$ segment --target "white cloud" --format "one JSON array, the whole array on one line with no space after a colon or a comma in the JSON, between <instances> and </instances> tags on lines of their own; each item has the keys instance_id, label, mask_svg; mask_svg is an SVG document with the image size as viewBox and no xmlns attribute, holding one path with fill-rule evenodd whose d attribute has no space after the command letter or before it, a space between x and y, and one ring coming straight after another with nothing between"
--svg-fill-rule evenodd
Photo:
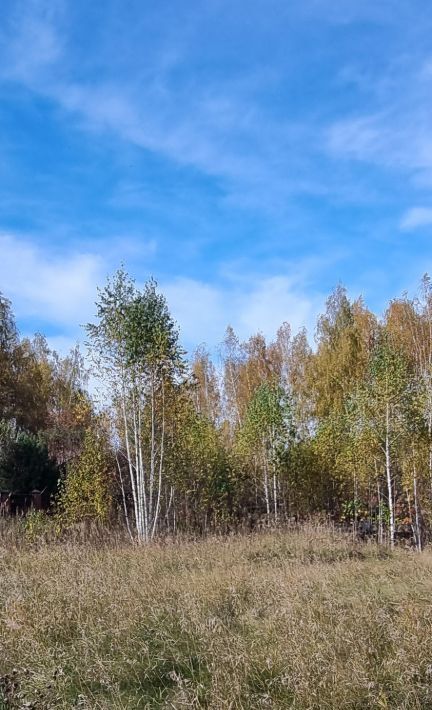
<instances>
[{"instance_id":1,"label":"white cloud","mask_svg":"<svg viewBox=\"0 0 432 710\"><path fill-rule=\"evenodd\" d=\"M286 320L290 323L294 332L304 326L308 328L310 335L313 331L316 317L323 303L323 297L318 294L308 295L297 286L293 279L279 275L257 278L253 274L248 277L233 278L227 283L212 285L191 279L180 278L172 282L162 284L162 289L167 298L171 310L180 326L182 339L189 348L204 342L210 347L214 347L222 341L226 327L230 324L241 339L246 339L254 333L260 331L269 339L273 338L281 324Z\"/></svg>"},{"instance_id":2,"label":"white cloud","mask_svg":"<svg viewBox=\"0 0 432 710\"><path fill-rule=\"evenodd\" d=\"M15 311L19 317L34 317L47 322L62 326L66 329L74 329L90 317L96 293L96 286L101 280L104 269L101 258L92 253L74 253L58 256L46 253L29 242L9 234L0 234L0 290L13 301Z\"/></svg>"},{"instance_id":3,"label":"white cloud","mask_svg":"<svg viewBox=\"0 0 432 710\"><path fill-rule=\"evenodd\" d=\"M400 229L408 231L423 227L432 225L432 207L416 206L408 209L402 217L400 224Z\"/></svg>"},{"instance_id":4,"label":"white cloud","mask_svg":"<svg viewBox=\"0 0 432 710\"><path fill-rule=\"evenodd\" d=\"M322 303L322 299L307 295L296 287L292 279L285 276L272 276L254 284L248 293L241 297L239 304L238 320L241 331L245 334L259 330L269 337L273 337L282 323L288 320L294 332L305 326L312 332L315 317L317 313L318 304Z\"/></svg>"},{"instance_id":5,"label":"white cloud","mask_svg":"<svg viewBox=\"0 0 432 710\"><path fill-rule=\"evenodd\" d=\"M307 295L301 288L298 280L283 275L274 275L257 277L253 274L233 274L216 284L183 277L162 281L161 290L167 298L171 310L180 327L182 341L191 349L203 341L212 348L222 341L227 324L231 324L243 340L259 330L271 339L283 321L288 320L295 331L305 325L312 331L315 318L323 300L319 295ZM11 299L18 319L26 322L26 330L29 330L29 322L34 323L34 330L46 328L57 333L49 338L50 345L65 353L77 340L84 341L84 335L79 325L93 319L97 287L103 285L109 266L101 257L91 253L74 252L53 256L51 252L35 246L26 240L10 234L0 234L0 291Z\"/></svg>"}]
</instances>

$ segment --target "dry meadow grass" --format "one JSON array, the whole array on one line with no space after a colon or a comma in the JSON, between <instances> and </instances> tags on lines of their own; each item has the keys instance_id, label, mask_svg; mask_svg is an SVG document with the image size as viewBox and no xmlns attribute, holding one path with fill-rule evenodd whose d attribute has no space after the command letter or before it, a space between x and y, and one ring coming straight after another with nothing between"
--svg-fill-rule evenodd
<instances>
[{"instance_id":1,"label":"dry meadow grass","mask_svg":"<svg viewBox=\"0 0 432 710\"><path fill-rule=\"evenodd\" d=\"M1 549L0 604L0 671L3 708L233 708L359 708L432 708L432 555L399 550L394 553L371 544L355 544L347 537L322 530L305 529L299 532L281 532L177 544L173 543L137 548L125 544L100 546L55 544Z\"/></svg>"}]
</instances>

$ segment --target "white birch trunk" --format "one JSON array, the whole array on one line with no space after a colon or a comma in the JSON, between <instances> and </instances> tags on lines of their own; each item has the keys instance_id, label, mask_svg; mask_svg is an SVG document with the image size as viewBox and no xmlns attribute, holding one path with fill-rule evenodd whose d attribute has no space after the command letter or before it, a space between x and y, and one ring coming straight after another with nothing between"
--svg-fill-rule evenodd
<instances>
[{"instance_id":1,"label":"white birch trunk","mask_svg":"<svg viewBox=\"0 0 432 710\"><path fill-rule=\"evenodd\" d=\"M389 406L387 403L386 408L386 423L385 446L385 457L386 475L388 494L390 533L390 545L393 549L395 541L395 524L393 498L393 489L391 471L390 445L389 438L390 416Z\"/></svg>"},{"instance_id":2,"label":"white birch trunk","mask_svg":"<svg viewBox=\"0 0 432 710\"><path fill-rule=\"evenodd\" d=\"M159 460L158 485L157 496L156 508L155 509L151 537L153 539L156 529L159 516L160 508L160 501L162 485L162 478L163 466L164 452L165 430L165 403L164 384L162 380L162 426L160 447Z\"/></svg>"},{"instance_id":3,"label":"white birch trunk","mask_svg":"<svg viewBox=\"0 0 432 710\"><path fill-rule=\"evenodd\" d=\"M383 543L383 527L382 512L383 514L382 507L382 498L380 489L379 482L377 482L378 507L378 543L382 545Z\"/></svg>"},{"instance_id":4,"label":"white birch trunk","mask_svg":"<svg viewBox=\"0 0 432 710\"><path fill-rule=\"evenodd\" d=\"M274 472L273 475L273 491L274 513L274 518L276 525L278 521L278 513L277 492L277 479L276 472Z\"/></svg>"},{"instance_id":5,"label":"white birch trunk","mask_svg":"<svg viewBox=\"0 0 432 710\"><path fill-rule=\"evenodd\" d=\"M151 379L151 431L150 454L150 464L149 487L149 493L148 514L150 527L152 526L153 512L153 491L155 475L155 460L156 454L155 450L156 446L155 433L155 390L154 375L152 372Z\"/></svg>"},{"instance_id":6,"label":"white birch trunk","mask_svg":"<svg viewBox=\"0 0 432 710\"><path fill-rule=\"evenodd\" d=\"M264 478L263 482L265 499L266 505L267 521L268 525L270 518L270 506L269 489L268 470L266 458L264 456Z\"/></svg>"},{"instance_id":7,"label":"white birch trunk","mask_svg":"<svg viewBox=\"0 0 432 710\"><path fill-rule=\"evenodd\" d=\"M422 545L421 532L420 519L418 499L417 488L417 474L415 465L414 463L413 472L413 482L414 502L415 516L416 538L417 548L420 553L422 550Z\"/></svg>"},{"instance_id":8,"label":"white birch trunk","mask_svg":"<svg viewBox=\"0 0 432 710\"><path fill-rule=\"evenodd\" d=\"M120 464L117 453L116 451L116 461L119 473L120 482L121 488L122 500L125 519L126 527L130 538L133 540L133 535L130 526L128 511L127 506L123 478Z\"/></svg>"},{"instance_id":9,"label":"white birch trunk","mask_svg":"<svg viewBox=\"0 0 432 710\"><path fill-rule=\"evenodd\" d=\"M124 386L121 397L121 402L123 418L125 446L126 450L128 467L133 501L135 526L137 531L138 539L140 539L143 531L141 531L139 514L138 499L137 483L133 466L131 455L129 439L128 425L126 409Z\"/></svg>"}]
</instances>

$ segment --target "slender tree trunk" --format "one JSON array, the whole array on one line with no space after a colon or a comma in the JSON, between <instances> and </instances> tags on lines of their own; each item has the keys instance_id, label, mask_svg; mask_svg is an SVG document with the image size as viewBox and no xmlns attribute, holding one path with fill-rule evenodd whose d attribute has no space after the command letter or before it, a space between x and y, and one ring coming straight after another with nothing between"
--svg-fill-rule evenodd
<instances>
[{"instance_id":1,"label":"slender tree trunk","mask_svg":"<svg viewBox=\"0 0 432 710\"><path fill-rule=\"evenodd\" d=\"M137 493L138 515L138 525L139 529L144 531L144 537L146 537L144 522L143 499L143 485L141 473L141 469L139 464L138 443L137 418L136 395L134 391L132 405L133 411L132 415L133 423L133 439L135 454L135 473L137 484Z\"/></svg>"},{"instance_id":2,"label":"slender tree trunk","mask_svg":"<svg viewBox=\"0 0 432 710\"><path fill-rule=\"evenodd\" d=\"M120 462L119 461L117 451L116 454L116 461L119 473L122 497L123 508L124 512L126 527L131 540L133 540L133 536L131 531L128 512L125 492L123 479Z\"/></svg>"},{"instance_id":3,"label":"slender tree trunk","mask_svg":"<svg viewBox=\"0 0 432 710\"><path fill-rule=\"evenodd\" d=\"M241 426L242 423L238 401L237 387L236 384L235 379L232 372L232 365L230 362L229 370L229 374L231 382L231 386L234 394L234 401L236 413L236 415L239 426Z\"/></svg>"},{"instance_id":4,"label":"slender tree trunk","mask_svg":"<svg viewBox=\"0 0 432 710\"><path fill-rule=\"evenodd\" d=\"M420 553L422 550L422 540L420 518L417 488L417 475L415 463L414 462L413 471L413 482L414 502L415 518L416 536L417 548Z\"/></svg>"},{"instance_id":5,"label":"slender tree trunk","mask_svg":"<svg viewBox=\"0 0 432 710\"><path fill-rule=\"evenodd\" d=\"M274 428L272 425L271 436L271 445L270 449L273 472L272 480L273 486L273 498L274 518L274 522L276 526L278 523L278 486L276 466L275 457L275 435Z\"/></svg>"},{"instance_id":6,"label":"slender tree trunk","mask_svg":"<svg viewBox=\"0 0 432 710\"><path fill-rule=\"evenodd\" d=\"M417 548L417 531L415 523L413 520L412 513L412 509L410 493L408 486L405 491L408 507L411 530L413 535L414 542Z\"/></svg>"},{"instance_id":7,"label":"slender tree trunk","mask_svg":"<svg viewBox=\"0 0 432 710\"><path fill-rule=\"evenodd\" d=\"M163 464L164 456L165 427L165 398L164 383L162 378L162 408L161 406L162 423L161 440L160 444L159 461L158 482L157 499L154 516L151 537L154 537L158 521L160 509L160 502L162 483Z\"/></svg>"},{"instance_id":8,"label":"slender tree trunk","mask_svg":"<svg viewBox=\"0 0 432 710\"><path fill-rule=\"evenodd\" d=\"M270 518L270 508L269 489L268 470L266 458L264 456L264 492L266 505L267 523L268 525Z\"/></svg>"},{"instance_id":9,"label":"slender tree trunk","mask_svg":"<svg viewBox=\"0 0 432 710\"><path fill-rule=\"evenodd\" d=\"M173 486L170 486L170 493L169 498L166 509L166 514L167 526L169 532L170 530L170 522L169 518L172 504L173 502L174 490Z\"/></svg>"},{"instance_id":10,"label":"slender tree trunk","mask_svg":"<svg viewBox=\"0 0 432 710\"><path fill-rule=\"evenodd\" d=\"M143 539L143 531L140 524L140 519L138 501L137 483L131 456L129 437L128 424L126 412L126 408L124 387L121 398L122 414L123 414L124 434L125 444L129 473L134 509L134 515L136 531L139 540Z\"/></svg>"},{"instance_id":11,"label":"slender tree trunk","mask_svg":"<svg viewBox=\"0 0 432 710\"><path fill-rule=\"evenodd\" d=\"M383 543L383 522L382 518L383 514L382 507L382 499L379 481L377 481L378 508L378 542L381 546Z\"/></svg>"},{"instance_id":12,"label":"slender tree trunk","mask_svg":"<svg viewBox=\"0 0 432 710\"><path fill-rule=\"evenodd\" d=\"M155 388L154 375L152 372L151 379L151 431L150 454L150 465L149 488L149 505L148 503L149 511L149 525L152 526L153 516L153 491L155 476L156 441L155 440Z\"/></svg>"},{"instance_id":13,"label":"slender tree trunk","mask_svg":"<svg viewBox=\"0 0 432 710\"><path fill-rule=\"evenodd\" d=\"M430 497L432 500L432 406L430 402L429 406L428 423L428 430L429 452L428 461L429 479L430 493Z\"/></svg>"},{"instance_id":14,"label":"slender tree trunk","mask_svg":"<svg viewBox=\"0 0 432 710\"><path fill-rule=\"evenodd\" d=\"M385 460L388 495L390 526L390 545L393 549L395 541L395 520L394 515L393 492L393 488L391 470L391 466L390 445L389 438L390 416L389 406L387 403L386 408L386 424L385 447Z\"/></svg>"},{"instance_id":15,"label":"slender tree trunk","mask_svg":"<svg viewBox=\"0 0 432 710\"><path fill-rule=\"evenodd\" d=\"M278 511L277 490L277 478L275 470L273 473L273 487L274 509L274 519L276 526L278 522Z\"/></svg>"},{"instance_id":16,"label":"slender tree trunk","mask_svg":"<svg viewBox=\"0 0 432 710\"><path fill-rule=\"evenodd\" d=\"M138 405L138 442L139 464L140 476L142 483L142 498L144 518L144 524L145 536L146 542L148 539L148 534L149 528L148 515L147 492L147 485L144 466L143 460L142 443L142 432L141 409Z\"/></svg>"}]
</instances>

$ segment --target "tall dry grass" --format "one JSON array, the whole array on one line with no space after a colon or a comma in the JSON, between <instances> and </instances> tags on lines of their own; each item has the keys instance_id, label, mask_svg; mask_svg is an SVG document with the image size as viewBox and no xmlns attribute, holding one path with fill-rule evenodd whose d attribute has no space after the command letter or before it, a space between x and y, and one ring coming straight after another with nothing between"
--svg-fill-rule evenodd
<instances>
[{"instance_id":1,"label":"tall dry grass","mask_svg":"<svg viewBox=\"0 0 432 710\"><path fill-rule=\"evenodd\" d=\"M94 547L62 544L18 549L5 545L0 556L0 680L5 708L240 708L432 708L432 555L400 551L391 553L374 545L354 544L349 538L329 531L306 529L300 532L280 533L137 548L123 544Z\"/></svg>"}]
</instances>

